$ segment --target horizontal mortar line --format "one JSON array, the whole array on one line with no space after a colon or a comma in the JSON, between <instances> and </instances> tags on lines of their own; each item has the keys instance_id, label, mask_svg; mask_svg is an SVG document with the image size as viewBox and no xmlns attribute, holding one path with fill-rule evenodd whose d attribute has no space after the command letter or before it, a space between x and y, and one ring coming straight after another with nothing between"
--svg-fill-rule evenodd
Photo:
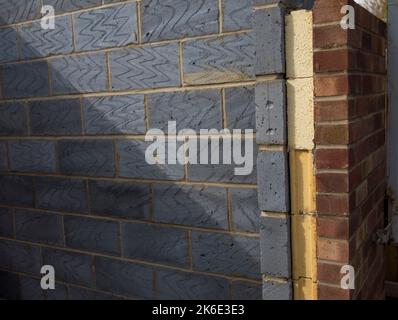
<instances>
[{"instance_id":1,"label":"horizontal mortar line","mask_svg":"<svg viewBox=\"0 0 398 320\"><path fill-rule=\"evenodd\" d=\"M347 264L348 263L343 262L339 262L325 259L319 259L318 257L317 262L320 263L318 262L332 265L341 266L343 266Z\"/></svg>"},{"instance_id":2,"label":"horizontal mortar line","mask_svg":"<svg viewBox=\"0 0 398 320\"><path fill-rule=\"evenodd\" d=\"M343 244L348 244L350 243L350 239L341 239L333 238L329 237L321 236L318 235L318 240L326 240L336 242Z\"/></svg>"},{"instance_id":3,"label":"horizontal mortar line","mask_svg":"<svg viewBox=\"0 0 398 320\"><path fill-rule=\"evenodd\" d=\"M342 289L341 286L331 283L322 281L320 280L318 280L318 284L321 285L334 288ZM342 277L345 275L341 274L341 278Z\"/></svg>"},{"instance_id":4,"label":"horizontal mortar line","mask_svg":"<svg viewBox=\"0 0 398 320\"><path fill-rule=\"evenodd\" d=\"M45 209L13 206L1 205L0 204L0 208L11 208L15 210L38 212L49 213L54 214L58 216L70 216L90 219L95 220L100 220L111 221L121 223L130 223L156 225L156 226L167 227L189 231L193 231L213 233L231 235L235 235L244 237L249 238L259 238L259 233L253 233L238 231L233 231L222 229L184 225L163 222L150 220L127 218L129 217L118 217L106 215L98 215L95 213L86 214L82 213L65 212L58 210Z\"/></svg>"},{"instance_id":5,"label":"horizontal mortar line","mask_svg":"<svg viewBox=\"0 0 398 320\"><path fill-rule=\"evenodd\" d=\"M2 99L0 100L0 104L10 102L18 102L23 101L28 102L72 99L98 97L116 96L120 96L134 94L168 93L194 91L204 90L242 87L253 86L257 84L256 80L247 80L249 81L235 82L230 82L210 84L193 85L182 87L165 87L159 88L137 89L124 90L112 91L107 91L87 93L75 93L54 95L50 96L28 97L13 97Z\"/></svg>"},{"instance_id":6,"label":"horizontal mortar line","mask_svg":"<svg viewBox=\"0 0 398 320\"><path fill-rule=\"evenodd\" d=\"M299 212L295 213L293 212L289 215L292 217L317 217L317 212L315 211L306 212L300 211L302 212Z\"/></svg>"},{"instance_id":7,"label":"horizontal mortar line","mask_svg":"<svg viewBox=\"0 0 398 320\"><path fill-rule=\"evenodd\" d=\"M50 56L33 58L0 63L0 66L9 65L21 64L35 62L44 61L48 61L50 64L52 60L63 58L80 56L85 55L89 55L103 53L110 53L123 50L124 49L135 49L144 47L161 45L168 44L175 44L182 43L183 46L185 42L191 41L211 39L214 38L234 35L238 35L252 32L252 29L245 29L241 30L224 32L222 34L216 33L212 34L189 37L178 39L155 41L151 42L139 43L134 43L122 46L93 50L81 51L77 51L65 54L55 54Z\"/></svg>"},{"instance_id":8,"label":"horizontal mortar line","mask_svg":"<svg viewBox=\"0 0 398 320\"><path fill-rule=\"evenodd\" d=\"M122 3L113 3L105 4L103 3L99 5L87 8L84 8L72 11L59 13L58 14L55 12L54 18L61 17L70 15L77 14L94 10L110 7L117 5L119 5ZM14 23L0 26L0 29L2 29L10 27L18 27L31 24L35 22L40 22L43 17L38 18L34 19L31 20ZM123 3L127 4L140 2L142 0L125 0Z\"/></svg>"},{"instance_id":9,"label":"horizontal mortar line","mask_svg":"<svg viewBox=\"0 0 398 320\"><path fill-rule=\"evenodd\" d=\"M288 149L287 146L281 145L272 145L258 144L258 150L261 151L280 151L287 152Z\"/></svg>"},{"instance_id":10,"label":"horizontal mortar line","mask_svg":"<svg viewBox=\"0 0 398 320\"><path fill-rule=\"evenodd\" d=\"M82 285L72 283L63 281L64 280L59 280L55 279L55 284L59 284L64 285L69 289L70 287L75 288L77 288L104 294L111 295L115 297L131 300L136 300L132 297L130 297L122 295L118 293L115 293L111 291L105 291L98 289L95 287L86 287ZM32 274L13 270L12 269L0 268L0 271L11 273L17 275L24 277L32 278L38 280L42 280L41 276L37 276L36 274ZM69 291L68 293L68 298L69 296Z\"/></svg>"},{"instance_id":11,"label":"horizontal mortar line","mask_svg":"<svg viewBox=\"0 0 398 320\"><path fill-rule=\"evenodd\" d=\"M358 52L363 53L370 56L377 57L381 59L385 59L385 55L382 55L369 51L359 48L354 47L346 44L347 45L336 46L338 47L326 48L314 48L314 53L321 52L329 52L345 50L350 51Z\"/></svg>"},{"instance_id":12,"label":"horizontal mortar line","mask_svg":"<svg viewBox=\"0 0 398 320\"><path fill-rule=\"evenodd\" d=\"M1 176L17 176L40 177L49 177L69 179L76 179L92 181L107 181L125 183L129 182L134 183L139 183L152 185L155 184L168 184L188 186L209 187L237 188L246 189L257 189L257 184L232 183L214 182L202 181L204 182L196 181L174 180L138 179L123 177L93 177L74 175L53 174L43 173L21 172L4 172L4 171L0 173Z\"/></svg>"},{"instance_id":13,"label":"horizontal mortar line","mask_svg":"<svg viewBox=\"0 0 398 320\"><path fill-rule=\"evenodd\" d=\"M291 279L283 277L279 277L273 276L267 274L263 274L263 281L279 283L283 284L287 283L291 281Z\"/></svg>"},{"instance_id":14,"label":"horizontal mortar line","mask_svg":"<svg viewBox=\"0 0 398 320\"><path fill-rule=\"evenodd\" d=\"M296 283L303 279L305 280L309 280L314 284L318 283L316 282L318 281L314 278L316 277L300 276L292 276L292 281Z\"/></svg>"},{"instance_id":15,"label":"horizontal mortar line","mask_svg":"<svg viewBox=\"0 0 398 320\"><path fill-rule=\"evenodd\" d=\"M0 235L0 240L4 240L32 246L36 247L40 247L50 249L56 249L70 252L75 253L79 253L97 257L109 258L113 260L117 260L147 266L160 268L180 271L188 273L199 274L203 275L221 277L229 280L236 281L243 281L258 284L262 283L257 280L251 278L239 277L217 273L212 273L203 271L193 270L183 268L170 265L165 265L158 263L140 260L137 260L125 257L114 256L103 254L96 252L92 252L70 248L68 247L52 246L40 243L34 243L26 241L11 238L1 237Z\"/></svg>"},{"instance_id":16,"label":"horizontal mortar line","mask_svg":"<svg viewBox=\"0 0 398 320\"><path fill-rule=\"evenodd\" d=\"M370 119L376 115L385 113L385 110L381 109L381 110L370 113L367 114L363 116L359 116L348 120L322 121L320 121L316 122L316 125L351 125L365 121Z\"/></svg>"},{"instance_id":17,"label":"horizontal mortar line","mask_svg":"<svg viewBox=\"0 0 398 320\"><path fill-rule=\"evenodd\" d=\"M324 96L320 97L314 96L314 102L330 102L339 101L354 100L355 98L354 96L344 95L337 95L335 96Z\"/></svg>"},{"instance_id":18,"label":"horizontal mortar line","mask_svg":"<svg viewBox=\"0 0 398 320\"><path fill-rule=\"evenodd\" d=\"M314 77L319 79L339 76L372 76L382 78L386 78L387 80L387 74L381 73L375 73L370 71L368 72L352 70L342 70L344 71L339 70L338 71L334 71L318 72L315 73Z\"/></svg>"},{"instance_id":19,"label":"horizontal mortar line","mask_svg":"<svg viewBox=\"0 0 398 320\"><path fill-rule=\"evenodd\" d=\"M313 75L307 76L295 76L289 77L289 75L286 79L287 82L294 82L294 80L313 80L315 76L315 73L311 74Z\"/></svg>"},{"instance_id":20,"label":"horizontal mortar line","mask_svg":"<svg viewBox=\"0 0 398 320\"><path fill-rule=\"evenodd\" d=\"M333 26L340 26L340 22L341 20L337 21L328 22L320 23L313 23L313 29L322 27ZM343 14L342 17L343 19Z\"/></svg>"},{"instance_id":21,"label":"horizontal mortar line","mask_svg":"<svg viewBox=\"0 0 398 320\"><path fill-rule=\"evenodd\" d=\"M343 30L346 32L354 32L358 30L362 31L377 37L380 39L384 40L388 40L386 39L378 33L375 33L374 31L366 29L361 26L356 24L354 31L353 29ZM323 23L317 23L313 24L313 29L316 29L324 27L333 26L340 26L340 20L336 21ZM341 19L342 18L344 17L342 13Z\"/></svg>"},{"instance_id":22,"label":"horizontal mortar line","mask_svg":"<svg viewBox=\"0 0 398 320\"><path fill-rule=\"evenodd\" d=\"M289 213L270 212L266 211L261 211L260 217L265 217L279 219L285 219L291 216L290 215Z\"/></svg>"}]
</instances>

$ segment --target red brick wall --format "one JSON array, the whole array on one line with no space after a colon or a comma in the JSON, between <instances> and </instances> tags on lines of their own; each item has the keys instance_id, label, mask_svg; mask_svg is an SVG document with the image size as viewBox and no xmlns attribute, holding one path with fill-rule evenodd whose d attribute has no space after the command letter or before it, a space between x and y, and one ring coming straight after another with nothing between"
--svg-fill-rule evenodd
<instances>
[{"instance_id":1,"label":"red brick wall","mask_svg":"<svg viewBox=\"0 0 398 320\"><path fill-rule=\"evenodd\" d=\"M314 8L314 59L315 81L315 124L318 233L317 255L318 261L318 299L379 299L384 297L384 248L375 244L374 237L376 230L383 227L386 174L385 120L386 114L386 68L385 64L386 32L386 24L350 0L316 0ZM340 286L340 267L347 264L353 265L356 272L356 290L343 290ZM356 18L356 30L345 30L340 27L341 7L348 4L355 8Z\"/></svg>"}]
</instances>

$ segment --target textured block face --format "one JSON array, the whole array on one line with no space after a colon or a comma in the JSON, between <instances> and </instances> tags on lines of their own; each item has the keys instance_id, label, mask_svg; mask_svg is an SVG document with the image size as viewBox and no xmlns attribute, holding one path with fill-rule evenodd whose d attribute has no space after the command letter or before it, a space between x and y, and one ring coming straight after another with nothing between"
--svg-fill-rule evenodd
<instances>
[{"instance_id":1,"label":"textured block face","mask_svg":"<svg viewBox=\"0 0 398 320\"><path fill-rule=\"evenodd\" d=\"M40 284L40 280L32 278L25 276L20 276L20 288L21 286L20 295L20 299L23 300L66 300L68 295L66 286L56 282L56 286L54 290L50 290L46 291L42 290Z\"/></svg>"},{"instance_id":2,"label":"textured block face","mask_svg":"<svg viewBox=\"0 0 398 320\"><path fill-rule=\"evenodd\" d=\"M223 164L228 162L223 159L224 140L220 139L218 147L216 143L212 142L208 139L207 148L205 142L201 146L198 142L198 150L201 150L199 155L208 153L208 164L199 164L201 161L198 156L197 164L188 164L188 178L194 181L228 182L245 183L256 183L256 166L255 162L257 150L254 146L254 140L248 139L247 144L252 146L253 152L252 154L249 149L246 154L246 147L244 141L240 144L236 141L235 146L231 147L231 143L227 144L225 147L232 151L246 155L246 165L249 174L241 175L237 175L235 171L236 168L241 168L245 165L234 164L236 162L231 160L232 164ZM211 155L215 156L218 152L219 156L219 164L211 164ZM252 171L249 172L250 167L252 167ZM240 151L237 151L239 146L240 145ZM253 161L253 166L249 165ZM252 161L248 158L252 157Z\"/></svg>"},{"instance_id":3,"label":"textured block face","mask_svg":"<svg viewBox=\"0 0 398 320\"><path fill-rule=\"evenodd\" d=\"M27 97L46 96L49 94L48 71L48 66L46 61L37 61L28 63L4 65L2 68L3 90L4 97L9 98L18 98Z\"/></svg>"},{"instance_id":4,"label":"textured block face","mask_svg":"<svg viewBox=\"0 0 398 320\"><path fill-rule=\"evenodd\" d=\"M174 300L229 300L229 284L227 279L207 276L190 273L181 272L173 270L159 270L157 273L157 284L159 299Z\"/></svg>"},{"instance_id":5,"label":"textured block face","mask_svg":"<svg viewBox=\"0 0 398 320\"><path fill-rule=\"evenodd\" d=\"M290 268L290 224L288 218L283 219L270 217L261 217L261 265L262 273L273 276L289 278L291 273Z\"/></svg>"},{"instance_id":6,"label":"textured block face","mask_svg":"<svg viewBox=\"0 0 398 320\"><path fill-rule=\"evenodd\" d=\"M227 120L227 124L229 129L239 129L243 130L248 129L255 129L255 116L256 112L255 107L255 91L253 87L244 87L240 88L227 88L225 91L226 106Z\"/></svg>"},{"instance_id":7,"label":"textured block face","mask_svg":"<svg viewBox=\"0 0 398 320\"><path fill-rule=\"evenodd\" d=\"M30 104L30 119L32 135L76 135L81 133L81 122L80 101L76 99L69 100L37 101Z\"/></svg>"},{"instance_id":8,"label":"textured block face","mask_svg":"<svg viewBox=\"0 0 398 320\"><path fill-rule=\"evenodd\" d=\"M253 7L254 5L253 0L224 0L224 31L231 31L244 29L248 29L252 28L253 22Z\"/></svg>"},{"instance_id":9,"label":"textured block face","mask_svg":"<svg viewBox=\"0 0 398 320\"><path fill-rule=\"evenodd\" d=\"M150 219L151 201L151 193L149 185L139 184L121 183L102 181L91 181L89 184L91 204L91 209L93 214L99 215L137 219Z\"/></svg>"},{"instance_id":10,"label":"textured block face","mask_svg":"<svg viewBox=\"0 0 398 320\"><path fill-rule=\"evenodd\" d=\"M13 221L14 221L12 209L6 208L0 208L0 236L5 237L12 237L14 233L14 225Z\"/></svg>"},{"instance_id":11,"label":"textured block face","mask_svg":"<svg viewBox=\"0 0 398 320\"><path fill-rule=\"evenodd\" d=\"M15 210L15 230L17 239L26 241L42 243L49 245L63 245L62 227L61 216L55 214L41 213L24 210Z\"/></svg>"},{"instance_id":12,"label":"textured block face","mask_svg":"<svg viewBox=\"0 0 398 320\"><path fill-rule=\"evenodd\" d=\"M55 144L51 141L41 140L27 141L20 140L18 141L10 141L8 144L9 149L10 169L14 171L25 172L40 172L51 173L55 172Z\"/></svg>"},{"instance_id":13,"label":"textured block face","mask_svg":"<svg viewBox=\"0 0 398 320\"><path fill-rule=\"evenodd\" d=\"M256 189L230 189L231 204L233 221L234 228L237 230L247 232L259 232L259 217L260 211L258 207L258 198Z\"/></svg>"},{"instance_id":14,"label":"textured block face","mask_svg":"<svg viewBox=\"0 0 398 320\"><path fill-rule=\"evenodd\" d=\"M184 80L186 84L202 84L249 80L254 78L255 53L254 40L254 35L250 33L243 34L217 37L201 40L193 40L184 42L183 50L184 62Z\"/></svg>"},{"instance_id":15,"label":"textured block face","mask_svg":"<svg viewBox=\"0 0 398 320\"><path fill-rule=\"evenodd\" d=\"M24 103L13 102L11 103L4 103L0 104L0 136L22 136L27 134L27 111Z\"/></svg>"},{"instance_id":16,"label":"textured block face","mask_svg":"<svg viewBox=\"0 0 398 320\"><path fill-rule=\"evenodd\" d=\"M59 160L60 171L65 174L72 175L78 175L101 176L107 177L114 176L114 161L113 142L108 140L62 140L58 142L59 155L60 159Z\"/></svg>"},{"instance_id":17,"label":"textured block face","mask_svg":"<svg viewBox=\"0 0 398 320\"><path fill-rule=\"evenodd\" d=\"M136 11L136 3L130 3L128 4L117 5L98 9L96 9L85 12L74 14L73 18L76 37L76 47L77 51L83 51L103 49L105 48L123 46L137 41Z\"/></svg>"},{"instance_id":18,"label":"textured block face","mask_svg":"<svg viewBox=\"0 0 398 320\"><path fill-rule=\"evenodd\" d=\"M34 19L40 17L40 10L41 4L40 0L23 1L15 0L0 0L0 15L1 19L0 21L0 25L14 24L20 22Z\"/></svg>"},{"instance_id":19,"label":"textured block face","mask_svg":"<svg viewBox=\"0 0 398 320\"><path fill-rule=\"evenodd\" d=\"M273 81L275 82L262 83L257 85L255 102L256 104L256 142L262 144L285 144L287 139L286 128L286 89L284 81Z\"/></svg>"},{"instance_id":20,"label":"textured block face","mask_svg":"<svg viewBox=\"0 0 398 320\"><path fill-rule=\"evenodd\" d=\"M89 134L124 134L145 133L146 128L145 119L144 95L127 95L125 96L116 96L92 98L87 98L83 100L84 115L85 121L85 131Z\"/></svg>"},{"instance_id":21,"label":"textured block face","mask_svg":"<svg viewBox=\"0 0 398 320\"><path fill-rule=\"evenodd\" d=\"M249 238L237 236L233 236L222 234L199 232L194 231L192 234L192 244L193 266L194 270L207 271L245 277L254 278L260 278L260 262L258 258L260 253L259 243L259 239L255 238Z\"/></svg>"},{"instance_id":22,"label":"textured block face","mask_svg":"<svg viewBox=\"0 0 398 320\"><path fill-rule=\"evenodd\" d=\"M41 21L37 21L30 24L23 25L20 29L21 58L26 59L51 56L50 55L71 53L73 51L72 34L72 24L70 16L54 17L55 29L43 29L41 26Z\"/></svg>"},{"instance_id":23,"label":"textured block face","mask_svg":"<svg viewBox=\"0 0 398 320\"><path fill-rule=\"evenodd\" d=\"M92 270L94 261L93 257L84 254L64 251L55 249L44 248L42 249L43 259L43 264L53 266L56 271L56 279L69 283L89 287L93 286L93 274Z\"/></svg>"},{"instance_id":24,"label":"textured block face","mask_svg":"<svg viewBox=\"0 0 398 320\"><path fill-rule=\"evenodd\" d=\"M272 212L289 212L289 183L288 178L286 154L281 151L268 151L259 153L258 160L258 181L259 203L260 210Z\"/></svg>"},{"instance_id":25,"label":"textured block face","mask_svg":"<svg viewBox=\"0 0 398 320\"><path fill-rule=\"evenodd\" d=\"M218 24L218 2L215 0L201 0L197 1L185 0L143 0L142 5L143 11L142 15L143 27L143 33L144 41L154 41L176 39L193 36L217 33L219 29Z\"/></svg>"},{"instance_id":26,"label":"textured block face","mask_svg":"<svg viewBox=\"0 0 398 320\"><path fill-rule=\"evenodd\" d=\"M7 144L4 142L0 142L0 171L7 171L8 167L7 160Z\"/></svg>"},{"instance_id":27,"label":"textured block face","mask_svg":"<svg viewBox=\"0 0 398 320\"><path fill-rule=\"evenodd\" d=\"M154 217L157 221L166 223L188 225L202 227L228 229L227 212L227 204L226 189L214 187L202 188L187 186L165 185L154 185Z\"/></svg>"},{"instance_id":28,"label":"textured block face","mask_svg":"<svg viewBox=\"0 0 398 320\"><path fill-rule=\"evenodd\" d=\"M101 5L102 0L43 0L43 4L45 5L49 5L53 6L56 14L78 10L92 7Z\"/></svg>"},{"instance_id":29,"label":"textured block face","mask_svg":"<svg viewBox=\"0 0 398 320\"><path fill-rule=\"evenodd\" d=\"M162 227L152 225L137 223L124 223L122 226L122 234L123 250L124 256L135 259L142 260L147 260L157 262L161 262L166 264L184 267L188 267L188 232L184 230L174 228Z\"/></svg>"},{"instance_id":30,"label":"textured block face","mask_svg":"<svg viewBox=\"0 0 398 320\"><path fill-rule=\"evenodd\" d=\"M118 230L119 226L117 222L85 218L68 216L64 218L65 238L66 246L77 249L85 250L93 252L98 252L113 255L118 255L120 251L118 240L119 234Z\"/></svg>"},{"instance_id":31,"label":"textured block face","mask_svg":"<svg viewBox=\"0 0 398 320\"><path fill-rule=\"evenodd\" d=\"M0 268L17 272L29 273L38 275L41 267L40 250L38 247L27 245L5 240L0 240Z\"/></svg>"},{"instance_id":32,"label":"textured block face","mask_svg":"<svg viewBox=\"0 0 398 320\"><path fill-rule=\"evenodd\" d=\"M268 282L264 282L263 287L263 300L291 300L292 298L292 288L290 283L279 283L267 281Z\"/></svg>"},{"instance_id":33,"label":"textured block face","mask_svg":"<svg viewBox=\"0 0 398 320\"><path fill-rule=\"evenodd\" d=\"M254 26L256 37L256 68L255 66L256 75L262 75L279 73L283 73L285 69L284 38L284 15L283 10L279 6L255 11Z\"/></svg>"},{"instance_id":34,"label":"textured block face","mask_svg":"<svg viewBox=\"0 0 398 320\"><path fill-rule=\"evenodd\" d=\"M3 204L21 206L33 206L33 179L30 177L8 176L4 175L0 175L0 185L2 185L2 188L0 188L0 203Z\"/></svg>"},{"instance_id":35,"label":"textured block face","mask_svg":"<svg viewBox=\"0 0 398 320\"><path fill-rule=\"evenodd\" d=\"M4 29L0 29L0 46L2 49L0 53L0 63L7 62L18 60L17 34L17 32L15 28L2 28Z\"/></svg>"},{"instance_id":36,"label":"textured block face","mask_svg":"<svg viewBox=\"0 0 398 320\"><path fill-rule=\"evenodd\" d=\"M137 265L132 263L99 257L96 257L96 285L99 289L137 298L150 299L154 299L153 278L153 269L147 266Z\"/></svg>"},{"instance_id":37,"label":"textured block face","mask_svg":"<svg viewBox=\"0 0 398 320\"><path fill-rule=\"evenodd\" d=\"M178 180L184 178L184 169L182 165L178 164L157 164L151 165L146 162L145 155L146 149L152 143L138 140L122 140L117 143L119 160L120 176L134 178L152 179L171 180ZM165 159L167 160L167 155Z\"/></svg>"},{"instance_id":38,"label":"textured block face","mask_svg":"<svg viewBox=\"0 0 398 320\"><path fill-rule=\"evenodd\" d=\"M238 281L234 281L232 284L232 299L235 300L261 300L262 298L262 288L261 284L257 284L248 282Z\"/></svg>"},{"instance_id":39,"label":"textured block face","mask_svg":"<svg viewBox=\"0 0 398 320\"><path fill-rule=\"evenodd\" d=\"M82 180L78 179L67 179L51 177L37 177L35 185L36 187L36 193L37 207L42 209L84 213L88 212L86 183Z\"/></svg>"},{"instance_id":40,"label":"textured block face","mask_svg":"<svg viewBox=\"0 0 398 320\"><path fill-rule=\"evenodd\" d=\"M61 94L85 92L95 92L107 90L107 80L106 61L105 54L100 53L98 54L93 54L72 56L60 58L52 60L50 66L53 91L54 94Z\"/></svg>"},{"instance_id":41,"label":"textured block face","mask_svg":"<svg viewBox=\"0 0 398 320\"><path fill-rule=\"evenodd\" d=\"M210 91L199 91L176 93L167 93L153 94L148 97L148 102L150 117L150 124L151 128L156 128L167 132L168 121L176 121L177 131L188 128L193 130L206 129L222 129L221 96L219 90L212 90Z\"/></svg>"},{"instance_id":42,"label":"textured block face","mask_svg":"<svg viewBox=\"0 0 398 320\"><path fill-rule=\"evenodd\" d=\"M177 44L170 44L166 45L147 46L136 48L123 49L110 54L110 63L112 78L112 90L136 89L153 88L158 88L174 86L179 86L180 82L179 65L178 61L179 49Z\"/></svg>"}]
</instances>

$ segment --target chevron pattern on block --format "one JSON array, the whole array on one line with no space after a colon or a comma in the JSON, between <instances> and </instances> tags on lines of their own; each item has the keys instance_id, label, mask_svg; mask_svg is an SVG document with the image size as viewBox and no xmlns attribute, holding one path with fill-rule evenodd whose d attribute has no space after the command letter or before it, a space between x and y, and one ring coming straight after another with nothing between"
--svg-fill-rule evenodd
<instances>
[{"instance_id":1,"label":"chevron pattern on block","mask_svg":"<svg viewBox=\"0 0 398 320\"><path fill-rule=\"evenodd\" d=\"M31 24L22 26L20 29L20 43L22 55L22 59L26 59L40 57L44 57L56 54L66 54L73 51L71 17L69 16L55 17L55 29L43 29L41 26L41 22L35 22Z\"/></svg>"},{"instance_id":2,"label":"chevron pattern on block","mask_svg":"<svg viewBox=\"0 0 398 320\"><path fill-rule=\"evenodd\" d=\"M184 81L188 84L197 84L218 83L234 81L241 81L250 79L254 79L255 57L254 37L252 33L244 33L236 35L216 37L210 39L196 40L192 40L184 43L183 54L184 58Z\"/></svg>"},{"instance_id":3,"label":"chevron pattern on block","mask_svg":"<svg viewBox=\"0 0 398 320\"><path fill-rule=\"evenodd\" d=\"M218 0L145 0L142 2L143 18L143 35L144 41L166 40L183 38L183 37L209 34L218 32Z\"/></svg>"},{"instance_id":4,"label":"chevron pattern on block","mask_svg":"<svg viewBox=\"0 0 398 320\"><path fill-rule=\"evenodd\" d=\"M127 4L117 5L100 9L93 10L77 14L74 15L74 23L76 34L76 49L80 51L95 50L99 49L126 45L137 41L136 11L136 4L134 3Z\"/></svg>"},{"instance_id":5,"label":"chevron pattern on block","mask_svg":"<svg viewBox=\"0 0 398 320\"><path fill-rule=\"evenodd\" d=\"M58 59L52 60L51 67L51 72L53 84L53 90L55 94L82 92L91 92L104 91L107 87L107 71L105 53L98 54L82 55L65 57Z\"/></svg>"},{"instance_id":6,"label":"chevron pattern on block","mask_svg":"<svg viewBox=\"0 0 398 320\"><path fill-rule=\"evenodd\" d=\"M224 31L231 31L252 28L254 0L224 0Z\"/></svg>"},{"instance_id":7,"label":"chevron pattern on block","mask_svg":"<svg viewBox=\"0 0 398 320\"><path fill-rule=\"evenodd\" d=\"M43 0L43 4L46 5L51 5L54 7L56 15L57 14L67 12L75 11L78 10L92 7L99 6L102 4L102 0Z\"/></svg>"},{"instance_id":8,"label":"chevron pattern on block","mask_svg":"<svg viewBox=\"0 0 398 320\"><path fill-rule=\"evenodd\" d=\"M3 86L3 97L14 98L42 96L46 96L49 94L48 71L48 66L46 61L39 61L35 62L4 65L1 69L2 82Z\"/></svg>"},{"instance_id":9,"label":"chevron pattern on block","mask_svg":"<svg viewBox=\"0 0 398 320\"><path fill-rule=\"evenodd\" d=\"M178 58L178 44L167 44L169 45L148 46L126 49L111 53L110 59L112 79L112 88L116 90L131 89L154 88L176 86L180 85L180 80Z\"/></svg>"},{"instance_id":10,"label":"chevron pattern on block","mask_svg":"<svg viewBox=\"0 0 398 320\"><path fill-rule=\"evenodd\" d=\"M0 62L6 62L13 61L18 59L17 34L17 32L15 28L3 28L5 29L0 29L0 48L1 46L0 55Z\"/></svg>"},{"instance_id":11,"label":"chevron pattern on block","mask_svg":"<svg viewBox=\"0 0 398 320\"><path fill-rule=\"evenodd\" d=\"M6 25L35 19L40 17L41 0L0 0L0 25Z\"/></svg>"}]
</instances>

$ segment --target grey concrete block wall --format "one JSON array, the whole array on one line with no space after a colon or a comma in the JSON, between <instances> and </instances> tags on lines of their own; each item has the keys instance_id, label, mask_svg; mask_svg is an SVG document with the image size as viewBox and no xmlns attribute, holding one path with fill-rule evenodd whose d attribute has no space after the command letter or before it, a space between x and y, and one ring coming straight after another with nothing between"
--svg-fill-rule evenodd
<instances>
[{"instance_id":1,"label":"grey concrete block wall","mask_svg":"<svg viewBox=\"0 0 398 320\"><path fill-rule=\"evenodd\" d=\"M25 5L15 0L0 0L0 44L3 49L0 55L2 91L0 97L0 281L14 285L8 290L0 289L0 298L37 299L251 299L291 297L291 287L288 278L285 286L271 287L262 278L274 253L287 253L286 247L267 251L276 239L288 239L288 222L270 235L260 228L260 210L288 212L288 195L287 158L284 152L278 153L278 165L274 167L264 159L264 150L255 148L252 174L245 176L234 175L235 165L191 164L149 165L145 160L145 152L149 144L143 137L150 128L166 130L168 121L177 121L177 129L251 129L256 132L258 145L283 147L286 143L283 81L268 82L258 76L274 75L284 79L283 10L277 5L280 1L252 0L145 0L141 1L95 0L43 0L43 4L54 5L56 29L43 31L39 26L41 0L34 0ZM42 262L56 267L56 291L44 292L38 288ZM274 276L289 277L289 259L286 255L286 260L278 259L281 273L275 272ZM269 180L278 196L266 191ZM272 129L278 132L269 139Z\"/></svg>"}]
</instances>

